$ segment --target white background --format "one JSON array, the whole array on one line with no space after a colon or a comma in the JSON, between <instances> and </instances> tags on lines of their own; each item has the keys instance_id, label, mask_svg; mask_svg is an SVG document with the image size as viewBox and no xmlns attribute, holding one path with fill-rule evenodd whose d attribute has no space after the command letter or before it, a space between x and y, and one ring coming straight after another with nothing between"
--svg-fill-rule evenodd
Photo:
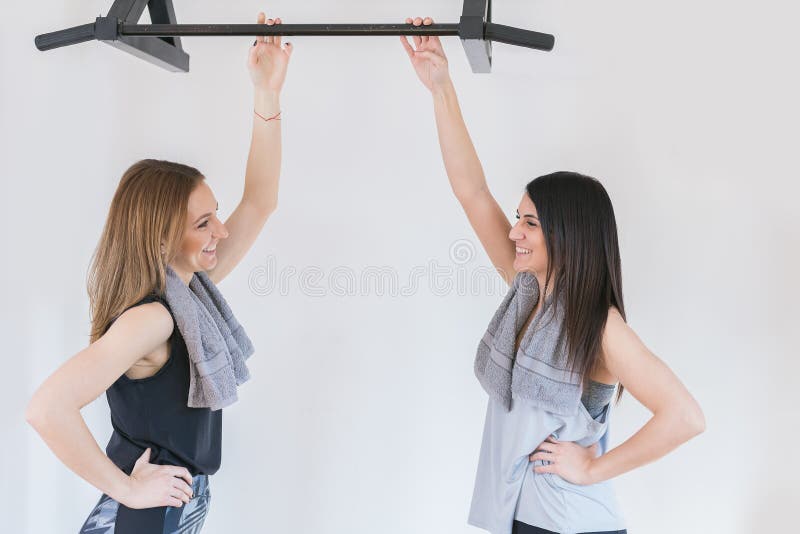
<instances>
[{"instance_id":1,"label":"white background","mask_svg":"<svg viewBox=\"0 0 800 534\"><path fill-rule=\"evenodd\" d=\"M625 298L630 323L647 345L681 377L706 411L707 431L666 458L618 478L615 484L632 534L784 532L796 524L800 398L797 394L798 210L797 8L785 1L494 1L495 22L556 34L556 47L552 54L495 44L493 74L472 75L458 38L443 39L461 104L490 185L510 218L529 179L562 168L600 177L614 201L620 232ZM240 402L226 410L222 469L212 479L213 504L204 532L337 533L478 533L466 524L486 399L471 372L475 347L503 294L486 290L432 290L426 282L406 296L363 287L348 295L335 295L326 281L337 266L361 276L370 267L389 267L405 285L413 269L434 263L471 276L490 265L483 251L457 260L450 249L478 244L448 186L437 143L430 96L417 80L397 38L290 38L296 47L282 97L284 146L279 207L250 253L221 288L258 348L250 363L253 379L240 389ZM19 2L4 5L0 38L0 165L2 169L2 330L4 365L0 486L3 532L75 533L100 494L59 462L24 420L24 407L35 388L62 362L86 346L90 326L84 278L120 175L132 162L148 156L192 164L205 173L226 218L241 195L251 124L252 90L244 63L250 38L184 38L192 72L172 74L98 42L38 53L32 39L37 34L86 23L107 12L111 0ZM461 0L415 1L194 2L175 0L179 23L250 23L260 8L289 22L395 22L407 16L430 15L440 22L458 22ZM642 426L650 414L627 394L613 415L612 446ZM103 396L82 411L102 447L111 433L107 405ZM271 261L278 270L296 269L285 290L267 293L251 281ZM297 276L320 269L323 296L314 296Z\"/></svg>"}]
</instances>

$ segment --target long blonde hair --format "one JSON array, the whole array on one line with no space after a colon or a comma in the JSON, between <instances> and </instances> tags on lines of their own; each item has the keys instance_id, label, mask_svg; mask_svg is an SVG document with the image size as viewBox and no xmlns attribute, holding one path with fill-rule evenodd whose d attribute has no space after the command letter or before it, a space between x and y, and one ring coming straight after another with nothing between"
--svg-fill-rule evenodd
<instances>
[{"instance_id":1,"label":"long blonde hair","mask_svg":"<svg viewBox=\"0 0 800 534\"><path fill-rule=\"evenodd\" d=\"M189 166L167 161L146 159L133 164L123 175L113 198L100 240L93 256L87 279L87 289L90 303L91 319L90 342L94 342L104 334L110 325L126 308L152 293L163 296L166 288L166 267L179 250L185 227L189 195L204 178L198 170Z\"/></svg>"}]
</instances>

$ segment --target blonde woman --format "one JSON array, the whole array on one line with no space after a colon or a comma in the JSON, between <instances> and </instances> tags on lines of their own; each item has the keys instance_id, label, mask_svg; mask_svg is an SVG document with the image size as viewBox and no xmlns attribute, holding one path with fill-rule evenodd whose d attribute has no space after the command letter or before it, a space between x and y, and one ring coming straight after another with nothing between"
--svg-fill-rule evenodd
<instances>
[{"instance_id":1,"label":"blonde woman","mask_svg":"<svg viewBox=\"0 0 800 534\"><path fill-rule=\"evenodd\" d=\"M135 163L121 177L90 271L88 286L92 316L91 343L56 370L34 393L26 412L27 419L63 464L104 493L81 529L81 533L199 533L208 511L210 495L207 478L219 469L221 455L222 407L235 400L235 387L247 378L243 361L253 348L215 287L245 256L276 206L281 155L280 96L292 49L289 43L282 45L280 37L259 37L249 51L247 64L254 87L253 130L242 199L225 223L217 218L218 203L200 171L189 166L165 161L145 160ZM96 444L79 411L105 391L107 396L114 431L105 452ZM282 23L259 14L257 22L271 25ZM207 354L212 345L219 354Z\"/></svg>"}]
</instances>

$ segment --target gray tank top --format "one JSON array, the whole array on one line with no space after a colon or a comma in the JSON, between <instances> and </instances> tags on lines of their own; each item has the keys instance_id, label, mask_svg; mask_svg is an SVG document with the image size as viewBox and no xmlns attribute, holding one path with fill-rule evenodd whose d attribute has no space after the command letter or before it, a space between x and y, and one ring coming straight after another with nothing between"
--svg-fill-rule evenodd
<instances>
[{"instance_id":1,"label":"gray tank top","mask_svg":"<svg viewBox=\"0 0 800 534\"><path fill-rule=\"evenodd\" d=\"M550 434L559 440L575 442L584 447L599 442L599 454L604 454L607 449L605 438L609 423L610 403L606 402L597 416L593 417L582 401L576 414L565 416L557 415L537 407L523 399L514 397L509 412L498 402L489 398L478 465L468 523L496 534L511 534L514 518L529 525L564 534L597 531L613 531L625 529L625 520L619 509L611 481L585 486L573 484L554 474L533 472L533 467L545 463L541 461L531 463L527 458ZM586 397L590 406L604 388L596 387L595 394L588 388ZM614 392L604 391L606 396Z\"/></svg>"},{"instance_id":2,"label":"gray tank top","mask_svg":"<svg viewBox=\"0 0 800 534\"><path fill-rule=\"evenodd\" d=\"M590 379L588 386L582 394L581 401L584 406L592 417L595 418L601 414L605 406L610 402L616 387L615 385L604 384Z\"/></svg>"}]
</instances>

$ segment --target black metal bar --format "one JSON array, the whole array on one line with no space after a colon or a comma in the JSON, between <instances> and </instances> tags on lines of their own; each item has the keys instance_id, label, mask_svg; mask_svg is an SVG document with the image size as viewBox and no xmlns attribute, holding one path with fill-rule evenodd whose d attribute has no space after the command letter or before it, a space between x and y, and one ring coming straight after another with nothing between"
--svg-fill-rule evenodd
<instances>
[{"instance_id":1,"label":"black metal bar","mask_svg":"<svg viewBox=\"0 0 800 534\"><path fill-rule=\"evenodd\" d=\"M483 39L484 25L487 19L487 9L489 5L488 0L464 0L463 8L459 26L459 34L462 39Z\"/></svg>"},{"instance_id":2,"label":"black metal bar","mask_svg":"<svg viewBox=\"0 0 800 534\"><path fill-rule=\"evenodd\" d=\"M90 23L53 32L37 35L35 38L35 45L38 50L45 51L61 47L89 41L95 39L94 28L94 23Z\"/></svg>"},{"instance_id":3,"label":"black metal bar","mask_svg":"<svg viewBox=\"0 0 800 534\"><path fill-rule=\"evenodd\" d=\"M109 18L131 22L135 22L139 20L149 2L148 0L115 0L106 16Z\"/></svg>"},{"instance_id":4,"label":"black metal bar","mask_svg":"<svg viewBox=\"0 0 800 534\"><path fill-rule=\"evenodd\" d=\"M173 72L189 72L189 55L184 51L160 39L151 37L127 36L120 36L115 40L102 41L109 45L124 51L144 60Z\"/></svg>"},{"instance_id":5,"label":"black metal bar","mask_svg":"<svg viewBox=\"0 0 800 534\"><path fill-rule=\"evenodd\" d=\"M459 35L473 73L489 73L491 69L492 46L490 41L486 40L484 36L486 20L491 16L490 0L464 0L463 9L459 27Z\"/></svg>"},{"instance_id":6,"label":"black metal bar","mask_svg":"<svg viewBox=\"0 0 800 534\"><path fill-rule=\"evenodd\" d=\"M274 25L252 24L177 24L172 0L114 0L107 17L97 17L94 23L40 35L35 38L36 47L42 51L92 40L98 40L172 71L189 71L189 56L181 47L181 36L387 36L413 35L436 36L459 36L462 42L473 72L491 72L492 41L547 51L553 48L555 39L552 35L491 23L491 0L464 0L462 16L458 24L436 24L416 26L412 24L286 24ZM145 8L149 8L152 24L137 24Z\"/></svg>"},{"instance_id":7,"label":"black metal bar","mask_svg":"<svg viewBox=\"0 0 800 534\"><path fill-rule=\"evenodd\" d=\"M166 24L177 24L175 13L172 0L150 0L148 3L148 10L150 14L151 23ZM166 43L173 45L182 50L181 38L176 36L174 37L161 37ZM135 23L138 19L129 21Z\"/></svg>"},{"instance_id":8,"label":"black metal bar","mask_svg":"<svg viewBox=\"0 0 800 534\"><path fill-rule=\"evenodd\" d=\"M553 35L492 23L487 23L485 29L485 39L488 41L499 42L519 46L545 51L549 51L553 49L555 40Z\"/></svg>"},{"instance_id":9,"label":"black metal bar","mask_svg":"<svg viewBox=\"0 0 800 534\"><path fill-rule=\"evenodd\" d=\"M272 26L261 24L158 24L140 25L122 23L119 28L119 34L126 36L153 36L157 37L180 36L251 36L272 35L295 36L355 36L378 35L382 36L415 35L423 35L454 36L459 35L459 24L436 24L417 26L409 24L283 24Z\"/></svg>"},{"instance_id":10,"label":"black metal bar","mask_svg":"<svg viewBox=\"0 0 800 534\"><path fill-rule=\"evenodd\" d=\"M176 24L176 19L172 0L115 0L107 17L99 17L95 24L95 35L98 40L153 64L174 72L189 72L189 56L182 48L179 37L135 36L125 36L120 33L120 26L126 23L135 24L141 17L146 7L149 11L151 21L155 24Z\"/></svg>"}]
</instances>

